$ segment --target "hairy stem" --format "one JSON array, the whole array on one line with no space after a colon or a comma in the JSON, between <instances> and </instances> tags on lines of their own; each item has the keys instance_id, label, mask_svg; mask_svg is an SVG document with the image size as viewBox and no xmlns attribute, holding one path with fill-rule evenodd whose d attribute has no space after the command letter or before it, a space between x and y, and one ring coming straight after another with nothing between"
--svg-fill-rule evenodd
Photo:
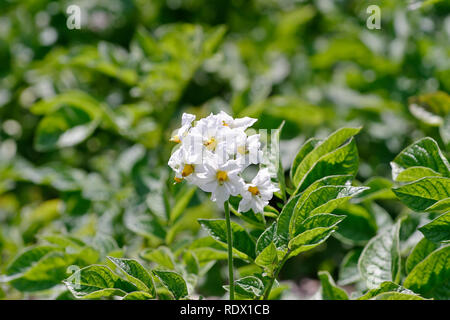
<instances>
[{"instance_id":1,"label":"hairy stem","mask_svg":"<svg viewBox=\"0 0 450 320\"><path fill-rule=\"evenodd\" d=\"M232 254L233 242L231 228L230 213L228 200L224 204L225 215L226 219L227 234L228 254L228 258L229 280L229 296L230 300L234 300L234 284L233 263L233 258Z\"/></svg>"}]
</instances>

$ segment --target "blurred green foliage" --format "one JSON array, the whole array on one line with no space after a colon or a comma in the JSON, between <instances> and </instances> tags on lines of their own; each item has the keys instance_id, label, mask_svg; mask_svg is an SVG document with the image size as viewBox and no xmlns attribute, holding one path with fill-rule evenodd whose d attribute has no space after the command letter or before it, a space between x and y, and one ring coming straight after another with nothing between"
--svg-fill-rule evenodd
<instances>
[{"instance_id":1,"label":"blurred green foliage","mask_svg":"<svg viewBox=\"0 0 450 320\"><path fill-rule=\"evenodd\" d=\"M336 277L341 259L350 264L382 225L410 211L393 198L390 163L405 146L425 136L432 137L447 156L450 140L450 7L449 1L418 1L412 6L396 0L376 1L381 9L381 29L369 30L366 25L368 1L294 0L151 0L60 0L2 0L0 6L0 273L4 274L13 258L27 247L44 241L64 247L69 246L49 236L57 234L73 237L77 249L69 254L57 252L51 257L65 257L80 266L106 261L106 255L137 257L164 265L181 263L189 270L197 268L185 250L194 251L205 276L187 285L197 286L199 295L224 295L225 263L209 261L226 259L224 249L199 230L198 218L212 218L221 214L205 195L183 184L173 185L167 163L172 145L167 141L186 110L200 117L223 109L233 115L259 118L255 128L272 129L286 121L281 138L282 165L287 171L301 145L312 136L323 138L336 129L345 126L364 126L356 140L360 159L357 181L372 188L358 197L365 205L353 204L337 209L351 217L327 243L288 262L280 275L282 279L300 280L306 277L317 278L317 270L327 270ZM63 285L49 292L21 293L18 285L0 284L0 298L50 297L70 298ZM80 31L66 28L67 6L77 4L82 8ZM251 274L251 268L242 265L240 276ZM415 230L420 219L413 215L409 219ZM36 290L51 288L45 283L37 283ZM63 278L68 276L62 267L56 271ZM183 262L170 262L181 255ZM355 225L362 234L354 235Z\"/></svg>"}]
</instances>

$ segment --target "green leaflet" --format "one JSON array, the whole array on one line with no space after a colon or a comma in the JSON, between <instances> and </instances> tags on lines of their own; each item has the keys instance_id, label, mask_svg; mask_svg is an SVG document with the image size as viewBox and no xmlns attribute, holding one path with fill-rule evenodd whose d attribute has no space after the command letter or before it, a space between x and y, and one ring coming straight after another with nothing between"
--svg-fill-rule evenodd
<instances>
[{"instance_id":1,"label":"green leaflet","mask_svg":"<svg viewBox=\"0 0 450 320\"><path fill-rule=\"evenodd\" d=\"M126 294L122 299L123 300L149 300L153 298L154 296L146 292L142 291L137 291Z\"/></svg>"},{"instance_id":2,"label":"green leaflet","mask_svg":"<svg viewBox=\"0 0 450 320\"><path fill-rule=\"evenodd\" d=\"M406 261L406 266L405 264L406 272L408 273L419 263L425 259L429 254L439 247L439 245L431 241L426 238L422 238L417 244L409 255Z\"/></svg>"},{"instance_id":3,"label":"green leaflet","mask_svg":"<svg viewBox=\"0 0 450 320\"><path fill-rule=\"evenodd\" d=\"M415 294L408 294L396 292L387 292L376 296L372 299L377 300L427 300Z\"/></svg>"},{"instance_id":4,"label":"green leaflet","mask_svg":"<svg viewBox=\"0 0 450 320\"><path fill-rule=\"evenodd\" d=\"M292 230L292 226L298 207L304 203L308 199L309 195L318 189L322 187L327 186L342 185L348 182L352 177L348 175L337 175L335 176L330 176L320 179L315 182L304 191L300 194L292 195L288 202L283 208L277 220L276 235L274 239L277 247L282 247L287 246L287 244L291 238L290 230Z\"/></svg>"},{"instance_id":5,"label":"green leaflet","mask_svg":"<svg viewBox=\"0 0 450 320\"><path fill-rule=\"evenodd\" d=\"M183 256L183 260L186 265L186 268L187 272L194 274L199 274L200 268L199 260L198 259L195 253L195 252L189 250L185 252Z\"/></svg>"},{"instance_id":6,"label":"green leaflet","mask_svg":"<svg viewBox=\"0 0 450 320\"><path fill-rule=\"evenodd\" d=\"M68 289L76 298L95 299L116 295L123 296L128 292L138 291L138 289L131 283L122 279L111 271L108 267L100 265L91 265L75 272L68 278L64 282Z\"/></svg>"},{"instance_id":7,"label":"green leaflet","mask_svg":"<svg viewBox=\"0 0 450 320\"><path fill-rule=\"evenodd\" d=\"M361 277L358 268L358 260L363 249L358 248L348 252L343 259L341 263L339 268L338 285L347 285L358 281Z\"/></svg>"},{"instance_id":8,"label":"green leaflet","mask_svg":"<svg viewBox=\"0 0 450 320\"><path fill-rule=\"evenodd\" d=\"M359 162L358 153L355 141L352 137L347 143L335 150L323 156L316 161L303 177L296 190L295 193L303 191L314 182L326 176L335 175L348 175L355 176L357 171Z\"/></svg>"},{"instance_id":9,"label":"green leaflet","mask_svg":"<svg viewBox=\"0 0 450 320\"><path fill-rule=\"evenodd\" d=\"M362 252L358 262L358 267L361 275L365 282L367 287L371 289L378 287L383 281L392 281L397 283L400 279L399 233L400 225L400 220L396 224L371 239Z\"/></svg>"},{"instance_id":10,"label":"green leaflet","mask_svg":"<svg viewBox=\"0 0 450 320\"><path fill-rule=\"evenodd\" d=\"M253 276L249 276L234 281L236 294L244 298L250 299L254 299L262 296L264 288L263 282L260 279ZM227 290L230 290L228 285L223 287Z\"/></svg>"},{"instance_id":11,"label":"green leaflet","mask_svg":"<svg viewBox=\"0 0 450 320\"><path fill-rule=\"evenodd\" d=\"M450 246L448 245L436 250L430 254L413 268L404 281L403 286L413 291L420 294L426 298L445 299L450 299Z\"/></svg>"},{"instance_id":12,"label":"green leaflet","mask_svg":"<svg viewBox=\"0 0 450 320\"><path fill-rule=\"evenodd\" d=\"M140 253L140 257L145 260L152 262L159 264L158 265L171 270L175 269L175 259L170 249L164 246L160 246L160 247L153 249L147 249Z\"/></svg>"},{"instance_id":13,"label":"green leaflet","mask_svg":"<svg viewBox=\"0 0 450 320\"><path fill-rule=\"evenodd\" d=\"M24 272L31 267L47 254L54 251L60 251L61 249L56 246L33 246L35 247L30 247L26 249L14 259L11 263L7 268L5 272L7 276L13 276Z\"/></svg>"},{"instance_id":14,"label":"green leaflet","mask_svg":"<svg viewBox=\"0 0 450 320\"><path fill-rule=\"evenodd\" d=\"M330 274L326 271L321 271L318 273L321 284L321 291L322 299L325 300L347 300L349 299L347 294L344 290L340 288L335 284L333 279Z\"/></svg>"},{"instance_id":15,"label":"green leaflet","mask_svg":"<svg viewBox=\"0 0 450 320\"><path fill-rule=\"evenodd\" d=\"M296 179L295 177L295 173L296 173L299 166L307 155L319 144L323 141L321 139L313 138L309 138L303 145L295 157L291 166L290 175L290 179L293 181L294 185L298 185L299 181L298 176Z\"/></svg>"},{"instance_id":16,"label":"green leaflet","mask_svg":"<svg viewBox=\"0 0 450 320\"><path fill-rule=\"evenodd\" d=\"M424 234L424 236L428 239L434 242L450 241L450 211L449 211L437 217L433 220L427 224L418 229Z\"/></svg>"},{"instance_id":17,"label":"green leaflet","mask_svg":"<svg viewBox=\"0 0 450 320\"><path fill-rule=\"evenodd\" d=\"M312 229L306 231L301 233L289 241L288 247L290 251L289 257L292 257L297 255L302 252L310 250L322 243L337 229L334 225L330 227L320 227Z\"/></svg>"},{"instance_id":18,"label":"green leaflet","mask_svg":"<svg viewBox=\"0 0 450 320\"><path fill-rule=\"evenodd\" d=\"M238 223L231 222L233 244L233 248L251 259L255 259L255 242L247 232L244 228L237 224ZM227 243L226 230L226 224L225 220L221 219L198 219L198 221L207 232L216 240L225 244Z\"/></svg>"},{"instance_id":19,"label":"green leaflet","mask_svg":"<svg viewBox=\"0 0 450 320\"><path fill-rule=\"evenodd\" d=\"M375 219L371 213L362 206L348 203L338 208L333 211L334 214L342 215L347 218L339 225L339 228L334 235L343 242L355 245L365 245L370 239L376 235L378 228Z\"/></svg>"},{"instance_id":20,"label":"green leaflet","mask_svg":"<svg viewBox=\"0 0 450 320\"><path fill-rule=\"evenodd\" d=\"M342 128L333 133L322 142L315 140L310 140L304 145L295 158L292 170L294 171L293 178L294 185L300 187L301 183L305 178L307 174L319 159L339 147L347 140L358 133L362 128ZM299 164L295 166L296 162ZM315 149L312 149L313 145ZM338 172L333 174L339 174Z\"/></svg>"},{"instance_id":21,"label":"green leaflet","mask_svg":"<svg viewBox=\"0 0 450 320\"><path fill-rule=\"evenodd\" d=\"M393 185L392 180L381 177L374 177L368 179L363 185L369 188L361 193L356 197L355 201L360 202L377 200L378 199L395 199L395 195L391 189Z\"/></svg>"},{"instance_id":22,"label":"green leaflet","mask_svg":"<svg viewBox=\"0 0 450 320\"><path fill-rule=\"evenodd\" d=\"M153 297L156 295L155 288L152 277L150 275L147 271L140 263L133 259L116 258L112 257L108 257L108 259L124 272L129 282L133 283L139 290L144 291L148 293Z\"/></svg>"},{"instance_id":23,"label":"green leaflet","mask_svg":"<svg viewBox=\"0 0 450 320\"><path fill-rule=\"evenodd\" d=\"M357 300L367 300L372 299L377 296L383 293L389 292L390 293L395 292L407 294L413 294L413 292L397 284L390 281L384 281L386 282L382 282L379 286L375 288L370 290L363 295L357 298Z\"/></svg>"},{"instance_id":24,"label":"green leaflet","mask_svg":"<svg viewBox=\"0 0 450 320\"><path fill-rule=\"evenodd\" d=\"M340 205L346 202L352 197L365 190L365 187L339 186L323 186L310 193L308 197L302 202L302 198L298 201L296 210L290 225L290 235L296 235L301 223L307 218L319 213L327 213L331 212Z\"/></svg>"},{"instance_id":25,"label":"green leaflet","mask_svg":"<svg viewBox=\"0 0 450 320\"><path fill-rule=\"evenodd\" d=\"M433 205L440 200L450 197L450 178L438 177L426 177L393 189L394 192L399 199L406 205L412 209L418 211L424 210Z\"/></svg>"},{"instance_id":26,"label":"green leaflet","mask_svg":"<svg viewBox=\"0 0 450 320\"><path fill-rule=\"evenodd\" d=\"M274 243L272 242L262 250L256 258L255 261L256 264L264 268L264 269L269 275L273 275L273 273L279 262L278 257L277 249Z\"/></svg>"},{"instance_id":27,"label":"green leaflet","mask_svg":"<svg viewBox=\"0 0 450 320\"><path fill-rule=\"evenodd\" d=\"M424 167L409 167L398 174L395 180L399 182L409 182L417 180L424 177L437 176L442 176L441 174L436 172L431 169Z\"/></svg>"},{"instance_id":28,"label":"green leaflet","mask_svg":"<svg viewBox=\"0 0 450 320\"><path fill-rule=\"evenodd\" d=\"M439 212L443 212L448 210L449 207L450 209L450 197L438 201L429 207L425 209L426 211L431 212L435 212L433 211Z\"/></svg>"},{"instance_id":29,"label":"green leaflet","mask_svg":"<svg viewBox=\"0 0 450 320\"><path fill-rule=\"evenodd\" d=\"M179 299L184 298L188 295L188 292L185 280L178 273L170 271L164 271L154 270L153 272L159 279L166 288L174 295L175 299Z\"/></svg>"},{"instance_id":30,"label":"green leaflet","mask_svg":"<svg viewBox=\"0 0 450 320\"><path fill-rule=\"evenodd\" d=\"M428 176L434 176L433 172L434 172L445 177L450 177L450 166L447 160L442 153L437 144L432 138L426 137L412 144L406 148L391 162L393 179L398 181L398 175L408 168L416 168L414 173L418 179ZM414 172L412 171L407 175L411 176Z\"/></svg>"}]
</instances>

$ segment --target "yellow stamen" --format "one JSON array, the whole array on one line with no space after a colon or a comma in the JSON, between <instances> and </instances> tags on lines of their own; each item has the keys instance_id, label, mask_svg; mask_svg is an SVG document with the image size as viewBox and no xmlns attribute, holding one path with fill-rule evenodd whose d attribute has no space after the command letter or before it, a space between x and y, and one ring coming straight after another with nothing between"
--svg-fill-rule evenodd
<instances>
[{"instance_id":1,"label":"yellow stamen","mask_svg":"<svg viewBox=\"0 0 450 320\"><path fill-rule=\"evenodd\" d=\"M222 121L222 125L225 126L230 126L224 121Z\"/></svg>"},{"instance_id":2,"label":"yellow stamen","mask_svg":"<svg viewBox=\"0 0 450 320\"><path fill-rule=\"evenodd\" d=\"M179 183L183 181L185 179L181 178L174 177L174 181L177 183Z\"/></svg>"},{"instance_id":3,"label":"yellow stamen","mask_svg":"<svg viewBox=\"0 0 450 320\"><path fill-rule=\"evenodd\" d=\"M181 143L181 141L178 135L174 136L169 140L176 143Z\"/></svg>"},{"instance_id":4,"label":"yellow stamen","mask_svg":"<svg viewBox=\"0 0 450 320\"><path fill-rule=\"evenodd\" d=\"M250 186L248 189L248 191L254 195L255 196L259 195L260 194L259 189L255 186L256 187Z\"/></svg>"},{"instance_id":5,"label":"yellow stamen","mask_svg":"<svg viewBox=\"0 0 450 320\"><path fill-rule=\"evenodd\" d=\"M204 143L204 146L207 148L212 151L215 150L216 146L217 146L217 142L215 138L211 138L211 139Z\"/></svg>"},{"instance_id":6,"label":"yellow stamen","mask_svg":"<svg viewBox=\"0 0 450 320\"><path fill-rule=\"evenodd\" d=\"M183 169L182 171L182 175L183 177L187 177L188 176L194 172L194 166L190 164L186 164Z\"/></svg>"},{"instance_id":7,"label":"yellow stamen","mask_svg":"<svg viewBox=\"0 0 450 320\"><path fill-rule=\"evenodd\" d=\"M228 178L227 172L223 171L218 171L216 176L218 181L219 181L219 184L222 184L229 179Z\"/></svg>"}]
</instances>

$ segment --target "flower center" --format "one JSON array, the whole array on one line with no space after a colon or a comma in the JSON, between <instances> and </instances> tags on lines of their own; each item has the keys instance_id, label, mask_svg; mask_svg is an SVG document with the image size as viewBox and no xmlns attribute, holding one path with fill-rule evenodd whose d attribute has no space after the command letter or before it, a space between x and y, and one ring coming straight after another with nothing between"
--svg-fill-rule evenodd
<instances>
[{"instance_id":1,"label":"flower center","mask_svg":"<svg viewBox=\"0 0 450 320\"><path fill-rule=\"evenodd\" d=\"M194 172L194 166L190 164L186 164L183 169L182 171L182 175L183 177L187 177L188 176Z\"/></svg>"},{"instance_id":2,"label":"flower center","mask_svg":"<svg viewBox=\"0 0 450 320\"><path fill-rule=\"evenodd\" d=\"M170 140L171 141L176 143L180 143L181 141L178 135L173 136Z\"/></svg>"},{"instance_id":3,"label":"flower center","mask_svg":"<svg viewBox=\"0 0 450 320\"><path fill-rule=\"evenodd\" d=\"M212 151L215 150L216 146L217 146L217 142L215 138L213 136L212 138L205 142L204 145L206 148Z\"/></svg>"},{"instance_id":4,"label":"flower center","mask_svg":"<svg viewBox=\"0 0 450 320\"><path fill-rule=\"evenodd\" d=\"M250 186L248 189L249 192L252 193L253 196L256 196L260 194L259 189L255 186Z\"/></svg>"},{"instance_id":5,"label":"flower center","mask_svg":"<svg viewBox=\"0 0 450 320\"><path fill-rule=\"evenodd\" d=\"M218 181L219 181L219 184L222 184L229 179L228 178L227 172L223 171L218 171L216 176Z\"/></svg>"},{"instance_id":6,"label":"flower center","mask_svg":"<svg viewBox=\"0 0 450 320\"><path fill-rule=\"evenodd\" d=\"M222 125L225 126L230 126L224 121L222 121Z\"/></svg>"}]
</instances>

